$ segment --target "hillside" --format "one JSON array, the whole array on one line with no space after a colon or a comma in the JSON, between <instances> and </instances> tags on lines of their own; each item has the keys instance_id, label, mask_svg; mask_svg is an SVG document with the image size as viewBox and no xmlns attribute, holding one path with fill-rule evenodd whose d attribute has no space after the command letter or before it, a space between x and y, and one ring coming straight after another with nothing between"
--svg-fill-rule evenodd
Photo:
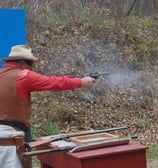
<instances>
[{"instance_id":1,"label":"hillside","mask_svg":"<svg viewBox=\"0 0 158 168\"><path fill-rule=\"evenodd\" d=\"M137 65L133 65L129 57L134 57L136 53L134 50L127 48L127 50L116 42L90 37L89 32L83 33L80 27L74 27L73 31L69 32L61 30L56 35L52 30L47 29L34 35L34 41L30 41L30 45L34 47L35 54L41 58L41 64L36 67L37 71L49 75L71 75L77 77L85 76L92 72L105 71L110 72L109 76L102 76L97 80L93 89L88 91L81 89L75 91L35 93L33 100L33 112L32 121L36 134L37 128L41 135L46 135L48 130L53 128L48 124L46 129L42 128L43 123L52 123L56 123L62 131L66 132L90 129L100 129L110 127L114 127L122 125L128 125L129 129L124 133L132 135L138 135L139 141L144 144L157 144L157 108L157 95L158 91L157 78L157 66L153 59L147 63L141 62Z\"/></svg>"}]
</instances>

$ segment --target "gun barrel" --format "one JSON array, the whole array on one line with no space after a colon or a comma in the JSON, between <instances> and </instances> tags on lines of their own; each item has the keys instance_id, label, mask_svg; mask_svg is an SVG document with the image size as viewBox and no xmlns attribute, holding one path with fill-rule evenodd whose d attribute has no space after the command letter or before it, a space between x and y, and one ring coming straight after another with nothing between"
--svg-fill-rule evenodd
<instances>
[{"instance_id":1,"label":"gun barrel","mask_svg":"<svg viewBox=\"0 0 158 168\"><path fill-rule=\"evenodd\" d=\"M113 131L117 131L125 129L128 129L128 126L120 126L118 127L108 128L100 130L88 131L83 131L76 133L72 133L66 135L69 137L81 136L86 135L95 134L107 132Z\"/></svg>"},{"instance_id":2,"label":"gun barrel","mask_svg":"<svg viewBox=\"0 0 158 168\"><path fill-rule=\"evenodd\" d=\"M111 73L107 71L104 72L98 72L99 77L101 75L109 75Z\"/></svg>"}]
</instances>

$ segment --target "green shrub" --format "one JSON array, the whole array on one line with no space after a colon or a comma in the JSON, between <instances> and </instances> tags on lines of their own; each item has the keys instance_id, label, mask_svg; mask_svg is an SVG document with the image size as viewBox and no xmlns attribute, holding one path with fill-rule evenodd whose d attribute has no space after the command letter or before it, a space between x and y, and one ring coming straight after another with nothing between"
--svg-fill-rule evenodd
<instances>
[{"instance_id":1,"label":"green shrub","mask_svg":"<svg viewBox=\"0 0 158 168\"><path fill-rule=\"evenodd\" d=\"M147 159L153 159L158 157L158 146L148 146L147 153Z\"/></svg>"}]
</instances>

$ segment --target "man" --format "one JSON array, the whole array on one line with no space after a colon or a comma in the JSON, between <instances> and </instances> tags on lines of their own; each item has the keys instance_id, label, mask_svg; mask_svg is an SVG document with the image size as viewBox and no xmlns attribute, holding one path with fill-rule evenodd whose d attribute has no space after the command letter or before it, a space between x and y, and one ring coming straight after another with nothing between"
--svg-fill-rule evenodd
<instances>
[{"instance_id":1,"label":"man","mask_svg":"<svg viewBox=\"0 0 158 168\"><path fill-rule=\"evenodd\" d=\"M32 54L32 50L29 46L21 45L12 46L9 56L1 59L6 62L0 70L0 162L1 168L21 168L25 166L22 166L18 156L16 153L17 143L20 141L16 141L14 137L25 136L25 141L30 141L30 126L31 104L31 98L30 93L34 91L56 91L71 90L83 87L89 89L94 85L95 79L88 77L78 78L74 78L66 76L47 76L34 72L32 69L33 64L38 62L38 59Z\"/></svg>"}]
</instances>

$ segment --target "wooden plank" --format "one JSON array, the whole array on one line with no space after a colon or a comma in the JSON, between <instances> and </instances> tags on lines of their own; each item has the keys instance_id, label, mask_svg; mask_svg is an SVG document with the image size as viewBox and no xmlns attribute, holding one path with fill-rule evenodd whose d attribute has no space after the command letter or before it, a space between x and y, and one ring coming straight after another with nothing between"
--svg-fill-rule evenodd
<instances>
[{"instance_id":1,"label":"wooden plank","mask_svg":"<svg viewBox=\"0 0 158 168\"><path fill-rule=\"evenodd\" d=\"M90 142L101 141L113 138L117 138L118 136L117 135L113 135L109 133L102 133L98 134L88 135L81 136L71 137L70 140L75 143L79 144L86 143Z\"/></svg>"},{"instance_id":2,"label":"wooden plank","mask_svg":"<svg viewBox=\"0 0 158 168\"><path fill-rule=\"evenodd\" d=\"M80 145L72 149L70 152L76 152L88 150L99 148L107 147L112 146L120 145L129 144L130 140L130 139L129 137L125 137L123 138L118 138L118 139L116 138L108 140L101 142L97 142L86 144Z\"/></svg>"}]
</instances>

